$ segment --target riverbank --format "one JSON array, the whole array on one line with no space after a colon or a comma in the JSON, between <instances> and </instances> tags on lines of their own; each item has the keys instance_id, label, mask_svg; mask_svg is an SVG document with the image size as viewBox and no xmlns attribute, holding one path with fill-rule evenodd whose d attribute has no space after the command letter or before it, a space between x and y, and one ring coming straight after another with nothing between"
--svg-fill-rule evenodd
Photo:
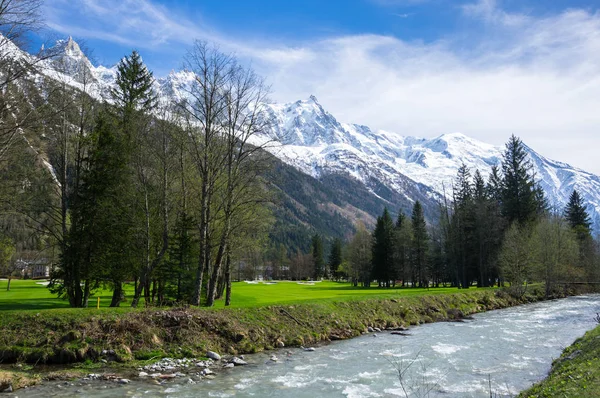
<instances>
[{"instance_id":1,"label":"riverbank","mask_svg":"<svg viewBox=\"0 0 600 398\"><path fill-rule=\"evenodd\" d=\"M564 350L561 356L553 362L551 370L547 378L520 394L519 398L537 398L566 397L591 398L598 397L600 393L600 325L584 335Z\"/></svg>"},{"instance_id":2,"label":"riverbank","mask_svg":"<svg viewBox=\"0 0 600 398\"><path fill-rule=\"evenodd\" d=\"M123 369L135 369L143 363L163 357L180 358L204 358L208 350L223 354L238 355L287 346L309 346L324 342L354 337L366 332L371 328L392 329L439 321L455 321L474 313L544 300L542 289L530 289L522 298L515 298L503 290L472 290L455 293L416 297L381 298L344 301L327 301L293 305L274 305L262 307L212 310L208 309L182 308L164 310L150 309L119 313L56 311L25 314L14 313L0 320L0 357L4 364L62 364L79 363L77 372L84 373L91 368L116 367ZM25 369L4 366L4 379L10 379L14 388L46 378L46 370L36 366Z\"/></svg>"}]
</instances>

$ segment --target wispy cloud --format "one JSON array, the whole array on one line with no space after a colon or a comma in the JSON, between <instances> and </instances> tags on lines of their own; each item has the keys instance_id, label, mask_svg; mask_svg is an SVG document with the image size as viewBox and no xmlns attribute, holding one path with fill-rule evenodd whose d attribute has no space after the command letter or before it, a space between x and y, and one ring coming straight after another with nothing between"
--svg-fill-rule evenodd
<instances>
[{"instance_id":1,"label":"wispy cloud","mask_svg":"<svg viewBox=\"0 0 600 398\"><path fill-rule=\"evenodd\" d=\"M600 173L600 167L596 163L596 148L600 147L600 95L600 11L573 9L545 17L508 12L493 0L482 0L462 6L463 18L485 27L479 32L464 32L443 37L433 43L407 42L394 37L368 34L334 37L292 45L280 42L231 37L219 32L200 19L197 23L146 0L107 0L102 2L54 0L52 24L59 31L85 37L86 35L117 43L135 43L136 47L157 49L175 46L187 46L196 38L212 41L250 61L272 83L274 100L291 101L315 94L326 108L342 121L360 123L406 135L431 136L448 132L459 131L491 143L502 144L510 134L520 135L527 143L549 157L565 161ZM85 27L61 11L61 3L86 17ZM382 5L391 4L393 0L373 0ZM103 16L110 10L111 18Z\"/></svg>"}]
</instances>

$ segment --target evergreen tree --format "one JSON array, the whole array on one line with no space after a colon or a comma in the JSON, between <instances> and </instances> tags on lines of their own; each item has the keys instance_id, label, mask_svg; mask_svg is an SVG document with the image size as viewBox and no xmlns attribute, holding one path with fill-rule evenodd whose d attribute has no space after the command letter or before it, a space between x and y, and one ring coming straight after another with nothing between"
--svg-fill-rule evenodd
<instances>
[{"instance_id":1,"label":"evergreen tree","mask_svg":"<svg viewBox=\"0 0 600 398\"><path fill-rule=\"evenodd\" d=\"M593 280L597 278L596 273L595 258L597 252L594 247L594 241L591 234L591 225L590 218L585 208L585 205L577 190L573 190L564 211L565 218L568 224L575 234L579 249L579 265L585 269L588 276Z\"/></svg>"},{"instance_id":2,"label":"evergreen tree","mask_svg":"<svg viewBox=\"0 0 600 398\"><path fill-rule=\"evenodd\" d=\"M512 135L507 144L503 156L502 167L503 173L501 203L502 202L502 214L510 224L516 221L522 225L534 220L539 212L540 205L539 200L539 192L536 192L536 186L532 174L532 166L530 162L527 158L527 153L524 145L518 137Z\"/></svg>"},{"instance_id":3,"label":"evergreen tree","mask_svg":"<svg viewBox=\"0 0 600 398\"><path fill-rule=\"evenodd\" d=\"M414 271L414 276L412 281L413 286L428 287L428 276L426 275L427 267L427 254L429 237L427 232L422 205L417 200L413 206L412 217L412 228L413 232L412 247L412 263Z\"/></svg>"},{"instance_id":4,"label":"evergreen tree","mask_svg":"<svg viewBox=\"0 0 600 398\"><path fill-rule=\"evenodd\" d=\"M452 235L454 238L454 253L456 257L454 261L457 277L462 288L468 288L473 277L476 260L475 237L475 212L472 186L470 172L464 163L458 170L454 191L454 212L451 226L454 230Z\"/></svg>"},{"instance_id":5,"label":"evergreen tree","mask_svg":"<svg viewBox=\"0 0 600 398\"><path fill-rule=\"evenodd\" d=\"M312 238L312 249L313 271L313 276L315 280L319 280L324 276L325 270L325 264L323 254L323 243L322 238L319 234L315 234Z\"/></svg>"},{"instance_id":6,"label":"evergreen tree","mask_svg":"<svg viewBox=\"0 0 600 398\"><path fill-rule=\"evenodd\" d=\"M497 272L494 271L495 258L502 238L502 224L499 215L499 210L497 201L490 194L490 190L486 184L479 170L476 170L474 178L474 242L473 246L477 254L477 283L479 287L485 287L492 286L497 276Z\"/></svg>"},{"instance_id":7,"label":"evergreen tree","mask_svg":"<svg viewBox=\"0 0 600 398\"><path fill-rule=\"evenodd\" d=\"M145 66L139 53L134 50L130 55L123 58L117 66L116 87L111 90L111 95L117 107L124 118L129 117L135 112L147 113L155 107L157 102L157 95L153 89L153 75Z\"/></svg>"},{"instance_id":8,"label":"evergreen tree","mask_svg":"<svg viewBox=\"0 0 600 398\"><path fill-rule=\"evenodd\" d=\"M372 272L371 277L377 280L380 287L390 287L390 282L394 276L393 268L394 256L394 223L387 209L385 207L383 213L377 220L376 226L373 232L372 257Z\"/></svg>"},{"instance_id":9,"label":"evergreen tree","mask_svg":"<svg viewBox=\"0 0 600 398\"><path fill-rule=\"evenodd\" d=\"M104 111L99 116L91 138L92 142L87 167L82 176L82 184L72 208L72 220L67 240L67 246L62 273L66 290L71 306L77 307L86 306L92 279L102 279L113 283L113 299L110 306L119 306L122 294L122 281L131 274L132 267L135 262L130 238L133 232L133 226L128 204L124 200L130 193L131 187L126 184L127 166L126 146L113 117Z\"/></svg>"},{"instance_id":10,"label":"evergreen tree","mask_svg":"<svg viewBox=\"0 0 600 398\"><path fill-rule=\"evenodd\" d=\"M328 261L329 268L331 277L336 278L334 279L339 279L340 275L339 272L339 268L342 262L342 242L340 238L335 238L332 244Z\"/></svg>"},{"instance_id":11,"label":"evergreen tree","mask_svg":"<svg viewBox=\"0 0 600 398\"><path fill-rule=\"evenodd\" d=\"M402 286L405 286L410 262L411 232L411 228L410 221L400 209L394 230L394 279L398 279L401 280Z\"/></svg>"},{"instance_id":12,"label":"evergreen tree","mask_svg":"<svg viewBox=\"0 0 600 398\"><path fill-rule=\"evenodd\" d=\"M567 220L572 229L578 229L585 232L590 233L590 229L591 225L590 218L587 212L583 201L577 190L573 190L569 198L569 202L566 206L564 213Z\"/></svg>"}]
</instances>

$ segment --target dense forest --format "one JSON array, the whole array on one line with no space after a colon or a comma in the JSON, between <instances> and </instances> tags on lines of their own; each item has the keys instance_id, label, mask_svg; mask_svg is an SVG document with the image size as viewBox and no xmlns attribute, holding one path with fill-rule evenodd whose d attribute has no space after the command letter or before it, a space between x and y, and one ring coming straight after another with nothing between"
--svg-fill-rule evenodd
<instances>
[{"instance_id":1,"label":"dense forest","mask_svg":"<svg viewBox=\"0 0 600 398\"><path fill-rule=\"evenodd\" d=\"M308 259L300 253L293 258L291 275L297 275L296 269L303 269L303 276L348 278L357 286L369 287L374 281L380 287L426 287L453 286L458 288L501 286L508 284L515 294L522 295L530 282L543 282L548 296L554 289L600 280L600 267L597 242L592 238L589 219L584 203L576 190L572 192L569 202L564 209L550 208L541 189L535 180L532 166L528 160L523 144L519 138L513 135L507 143L500 168L495 167L486 180L477 169L473 172L465 166L460 167L453 185L452 199L439 204L439 218L427 225L420 201L415 202L411 214L406 215L400 210L395 221L386 207L377 221L374 230L370 233L363 225L359 225L355 234L345 246L340 260L340 241L332 245L328 264L323 263L322 237L315 235L312 240L312 251Z\"/></svg>"}]
</instances>

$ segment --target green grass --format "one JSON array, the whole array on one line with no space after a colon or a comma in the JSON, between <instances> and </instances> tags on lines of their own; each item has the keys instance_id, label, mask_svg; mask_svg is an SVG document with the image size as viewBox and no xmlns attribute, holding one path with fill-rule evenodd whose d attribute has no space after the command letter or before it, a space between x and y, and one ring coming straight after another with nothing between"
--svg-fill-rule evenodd
<instances>
[{"instance_id":1,"label":"green grass","mask_svg":"<svg viewBox=\"0 0 600 398\"><path fill-rule=\"evenodd\" d=\"M520 394L519 398L533 398L570 397L587 398L598 397L600 393L600 325L584 335L565 350L559 359L555 361L548 377L538 384Z\"/></svg>"},{"instance_id":2,"label":"green grass","mask_svg":"<svg viewBox=\"0 0 600 398\"><path fill-rule=\"evenodd\" d=\"M47 282L42 280L12 280L10 286L10 291L6 290L8 281L4 280L0 280L0 311L8 311L12 310L25 311L34 311L69 308L69 304L67 300L61 299L51 293L49 289L41 283ZM100 289L91 296L89 302L91 308L96 308L97 301L97 297L100 297L100 308L108 308L112 297L112 292L107 289ZM127 283L125 286L126 295L131 296L133 293L133 286Z\"/></svg>"},{"instance_id":3,"label":"green grass","mask_svg":"<svg viewBox=\"0 0 600 398\"><path fill-rule=\"evenodd\" d=\"M311 284L301 284L294 282L278 282L274 284L237 282L233 283L231 307L236 308L258 307L267 305L288 304L328 300L342 301L369 298L397 298L411 296L446 294L460 292L455 288L440 288L420 289L406 288L380 289L374 286L370 288L353 287L348 283L324 281ZM41 281L25 280L12 280L10 291L6 291L6 281L2 280L0 284L0 311L35 311L65 309L69 308L68 302L53 295ZM96 300L99 296L101 309L107 308L110 303L112 293L108 290L98 290L90 299L90 310L96 309ZM130 301L133 294L133 288L132 284L125 284L126 298ZM120 312L130 309L128 301L121 304L122 308L109 310ZM217 300L215 308L224 308L224 300Z\"/></svg>"},{"instance_id":4,"label":"green grass","mask_svg":"<svg viewBox=\"0 0 600 398\"><path fill-rule=\"evenodd\" d=\"M456 293L461 290L454 288L399 288L381 289L374 286L370 288L353 287L350 283L340 282L322 281L310 285L293 282L277 282L273 284L260 283L254 284L243 282L234 283L232 287L232 300L231 304L232 308L255 307L270 305L304 303L312 301L333 300L337 301L358 300L369 298L397 298L411 296L446 294ZM219 308L224 306L223 300L219 300L214 307Z\"/></svg>"}]
</instances>

